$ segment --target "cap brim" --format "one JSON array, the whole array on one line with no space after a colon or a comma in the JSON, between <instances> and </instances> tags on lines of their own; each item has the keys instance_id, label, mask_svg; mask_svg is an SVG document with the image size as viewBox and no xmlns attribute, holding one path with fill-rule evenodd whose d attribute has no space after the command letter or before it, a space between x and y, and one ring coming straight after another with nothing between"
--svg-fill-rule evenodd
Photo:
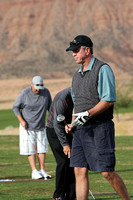
<instances>
[{"instance_id":1,"label":"cap brim","mask_svg":"<svg viewBox=\"0 0 133 200\"><path fill-rule=\"evenodd\" d=\"M66 51L75 51L81 47L81 45L77 45L79 46L71 46L66 49Z\"/></svg>"},{"instance_id":2,"label":"cap brim","mask_svg":"<svg viewBox=\"0 0 133 200\"><path fill-rule=\"evenodd\" d=\"M45 88L42 86L35 86L34 84L34 88L37 90L43 90Z\"/></svg>"}]
</instances>

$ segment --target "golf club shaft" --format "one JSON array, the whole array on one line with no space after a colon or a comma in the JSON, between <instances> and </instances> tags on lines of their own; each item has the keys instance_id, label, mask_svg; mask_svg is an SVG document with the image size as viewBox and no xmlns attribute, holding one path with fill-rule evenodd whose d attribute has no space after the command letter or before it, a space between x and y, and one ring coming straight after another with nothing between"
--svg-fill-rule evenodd
<instances>
[{"instance_id":1,"label":"golf club shaft","mask_svg":"<svg viewBox=\"0 0 133 200\"><path fill-rule=\"evenodd\" d=\"M40 163L44 171L46 172L46 171L42 162L39 156L39 154L38 154L34 144L32 143L29 132L28 131L27 129L27 133L30 139L30 143L31 142L36 153L38 157Z\"/></svg>"},{"instance_id":2,"label":"golf club shaft","mask_svg":"<svg viewBox=\"0 0 133 200\"><path fill-rule=\"evenodd\" d=\"M95 200L95 198L90 189L89 192L94 200Z\"/></svg>"},{"instance_id":3,"label":"golf club shaft","mask_svg":"<svg viewBox=\"0 0 133 200\"><path fill-rule=\"evenodd\" d=\"M69 127L66 121L64 120L65 125L68 127ZM73 132L71 130L70 133L71 134L73 135Z\"/></svg>"},{"instance_id":4,"label":"golf club shaft","mask_svg":"<svg viewBox=\"0 0 133 200\"><path fill-rule=\"evenodd\" d=\"M68 127L68 125L66 121L64 120L65 125Z\"/></svg>"}]
</instances>

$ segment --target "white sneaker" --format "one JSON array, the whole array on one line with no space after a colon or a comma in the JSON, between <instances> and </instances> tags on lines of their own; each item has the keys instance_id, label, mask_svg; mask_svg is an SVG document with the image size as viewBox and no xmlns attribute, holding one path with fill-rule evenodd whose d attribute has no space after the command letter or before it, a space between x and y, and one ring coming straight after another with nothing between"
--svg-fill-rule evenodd
<instances>
[{"instance_id":1,"label":"white sneaker","mask_svg":"<svg viewBox=\"0 0 133 200\"><path fill-rule=\"evenodd\" d=\"M47 171L46 173L43 169L39 171L39 173L42 177L47 178L52 178L52 176L48 174L47 175Z\"/></svg>"},{"instance_id":2,"label":"white sneaker","mask_svg":"<svg viewBox=\"0 0 133 200\"><path fill-rule=\"evenodd\" d=\"M32 179L37 179L35 180L40 179L44 177L37 171L37 170L33 170L32 173Z\"/></svg>"}]
</instances>

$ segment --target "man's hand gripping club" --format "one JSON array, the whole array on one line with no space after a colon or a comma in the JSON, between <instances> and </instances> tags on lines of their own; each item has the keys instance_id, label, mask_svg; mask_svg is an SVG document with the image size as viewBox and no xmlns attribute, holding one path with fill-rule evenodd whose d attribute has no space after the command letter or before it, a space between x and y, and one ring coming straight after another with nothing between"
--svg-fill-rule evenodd
<instances>
[{"instance_id":1,"label":"man's hand gripping club","mask_svg":"<svg viewBox=\"0 0 133 200\"><path fill-rule=\"evenodd\" d=\"M71 124L71 125L76 127L77 126L83 126L89 119L89 112L88 111L82 112L71 115L76 117L76 118Z\"/></svg>"},{"instance_id":2,"label":"man's hand gripping club","mask_svg":"<svg viewBox=\"0 0 133 200\"><path fill-rule=\"evenodd\" d=\"M71 115L76 117L76 118L72 123L65 126L65 129L66 133L70 133L70 132L74 127L79 126L83 126L89 119L89 112L87 111L83 112L77 113L75 114L73 114Z\"/></svg>"}]
</instances>

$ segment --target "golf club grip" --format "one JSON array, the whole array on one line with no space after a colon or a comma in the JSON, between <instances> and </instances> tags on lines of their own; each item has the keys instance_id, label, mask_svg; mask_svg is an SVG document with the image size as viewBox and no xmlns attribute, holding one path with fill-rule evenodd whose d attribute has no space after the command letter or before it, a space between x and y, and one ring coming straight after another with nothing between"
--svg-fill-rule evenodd
<instances>
[{"instance_id":1,"label":"golf club grip","mask_svg":"<svg viewBox=\"0 0 133 200\"><path fill-rule=\"evenodd\" d=\"M65 125L68 127L68 125L66 121L64 120Z\"/></svg>"},{"instance_id":2,"label":"golf club grip","mask_svg":"<svg viewBox=\"0 0 133 200\"><path fill-rule=\"evenodd\" d=\"M66 121L64 120L65 125L68 127L69 127ZM73 135L73 132L72 131L68 132Z\"/></svg>"}]
</instances>

